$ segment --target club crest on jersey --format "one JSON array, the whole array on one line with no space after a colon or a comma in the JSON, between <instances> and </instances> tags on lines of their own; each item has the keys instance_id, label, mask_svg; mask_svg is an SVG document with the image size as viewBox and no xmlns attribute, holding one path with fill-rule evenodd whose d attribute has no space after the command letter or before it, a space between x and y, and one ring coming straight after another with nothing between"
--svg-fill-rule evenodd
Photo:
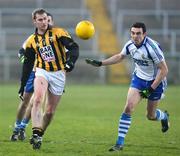
<instances>
[{"instance_id":1,"label":"club crest on jersey","mask_svg":"<svg viewBox=\"0 0 180 156\"><path fill-rule=\"evenodd\" d=\"M144 54L141 55L142 59L146 59Z\"/></svg>"},{"instance_id":2,"label":"club crest on jersey","mask_svg":"<svg viewBox=\"0 0 180 156\"><path fill-rule=\"evenodd\" d=\"M45 46L39 49L41 56L44 61L50 62L55 60L55 56L52 48L51 45L47 45L49 46Z\"/></svg>"},{"instance_id":3,"label":"club crest on jersey","mask_svg":"<svg viewBox=\"0 0 180 156\"><path fill-rule=\"evenodd\" d=\"M132 52L132 56L136 55L134 54L139 52L138 51L137 49L133 49Z\"/></svg>"},{"instance_id":4,"label":"club crest on jersey","mask_svg":"<svg viewBox=\"0 0 180 156\"><path fill-rule=\"evenodd\" d=\"M53 42L53 37L49 37L50 42Z\"/></svg>"}]
</instances>

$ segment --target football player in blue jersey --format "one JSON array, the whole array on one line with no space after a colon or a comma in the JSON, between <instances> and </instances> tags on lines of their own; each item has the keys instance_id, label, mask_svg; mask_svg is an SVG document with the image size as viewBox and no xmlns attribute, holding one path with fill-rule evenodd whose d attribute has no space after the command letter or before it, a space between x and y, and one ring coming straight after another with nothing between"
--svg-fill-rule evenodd
<instances>
[{"instance_id":1,"label":"football player in blue jersey","mask_svg":"<svg viewBox=\"0 0 180 156\"><path fill-rule=\"evenodd\" d=\"M146 27L144 23L138 22L132 25L130 29L131 38L124 46L121 52L111 57L101 61L97 60L90 59L86 59L87 63L97 67L110 65L119 63L129 54L133 59L135 66L134 73L133 71L131 83L127 95L127 99L125 105L124 110L120 117L118 129L118 137L115 145L108 150L111 151L115 151L122 150L124 146L124 140L127 133L131 125L132 115L135 108L140 102L143 98L147 98L147 119L154 121L161 121L162 129L161 129L164 134L169 128L169 115L167 111L163 111L157 108L158 105L162 97L167 84L166 78L168 71L168 67L167 67L163 52L158 43L154 40L147 36L146 31Z\"/></svg>"},{"instance_id":2,"label":"football player in blue jersey","mask_svg":"<svg viewBox=\"0 0 180 156\"><path fill-rule=\"evenodd\" d=\"M35 70L33 70L30 75L25 87L25 90L23 96L20 95L21 101L18 108L16 117L16 121L14 125L13 133L10 138L11 141L17 141L18 139L23 141L24 140L26 136L25 133L25 129L28 124L29 121L31 117L32 101L33 98L32 97L34 90L34 86ZM24 52L25 52L23 46L19 51L18 56L20 60L21 63L23 63L25 59ZM48 13L47 12L48 20L49 25L53 26L54 24L54 22L52 14Z\"/></svg>"}]
</instances>

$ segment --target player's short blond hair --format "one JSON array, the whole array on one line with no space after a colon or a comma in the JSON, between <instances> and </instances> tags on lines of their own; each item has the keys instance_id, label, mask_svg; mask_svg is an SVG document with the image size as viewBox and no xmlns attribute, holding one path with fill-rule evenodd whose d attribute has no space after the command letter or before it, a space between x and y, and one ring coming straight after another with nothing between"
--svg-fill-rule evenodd
<instances>
[{"instance_id":1,"label":"player's short blond hair","mask_svg":"<svg viewBox=\"0 0 180 156\"><path fill-rule=\"evenodd\" d=\"M39 14L41 15L45 13L47 14L46 10L42 8L39 8L35 9L32 13L32 19L36 19L36 15Z\"/></svg>"}]
</instances>

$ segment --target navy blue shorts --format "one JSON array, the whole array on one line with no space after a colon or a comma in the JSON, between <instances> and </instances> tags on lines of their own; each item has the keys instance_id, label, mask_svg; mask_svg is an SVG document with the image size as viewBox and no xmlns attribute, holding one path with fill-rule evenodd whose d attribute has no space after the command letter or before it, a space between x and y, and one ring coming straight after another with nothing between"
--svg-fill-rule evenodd
<instances>
[{"instance_id":1,"label":"navy blue shorts","mask_svg":"<svg viewBox=\"0 0 180 156\"><path fill-rule=\"evenodd\" d=\"M133 88L135 88L141 90L148 89L150 87L154 80L148 81L142 79L136 76L136 74L134 74L132 78L130 86ZM153 101L161 99L161 97L163 93L165 88L166 88L167 84L168 83L165 83L161 82L157 88L155 90L148 98L148 99Z\"/></svg>"},{"instance_id":2,"label":"navy blue shorts","mask_svg":"<svg viewBox=\"0 0 180 156\"><path fill-rule=\"evenodd\" d=\"M32 71L26 84L25 88L25 92L29 93L33 93L34 91L34 85L35 73L36 72Z\"/></svg>"}]
</instances>

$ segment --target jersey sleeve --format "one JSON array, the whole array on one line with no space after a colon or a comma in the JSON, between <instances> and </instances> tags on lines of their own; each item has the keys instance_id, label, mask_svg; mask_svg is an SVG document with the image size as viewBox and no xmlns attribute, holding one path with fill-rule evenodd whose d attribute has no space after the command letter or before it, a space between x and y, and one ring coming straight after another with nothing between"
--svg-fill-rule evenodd
<instances>
[{"instance_id":1,"label":"jersey sleeve","mask_svg":"<svg viewBox=\"0 0 180 156\"><path fill-rule=\"evenodd\" d=\"M132 44L131 41L128 41L124 46L122 49L121 54L127 56L125 55L129 55L130 54L129 49L128 49L131 44Z\"/></svg>"},{"instance_id":2,"label":"jersey sleeve","mask_svg":"<svg viewBox=\"0 0 180 156\"><path fill-rule=\"evenodd\" d=\"M157 64L163 61L164 59L165 61L164 55L162 49L161 49L159 44L158 43L154 41L150 41L149 44L151 46L152 50L151 49L150 54L154 63Z\"/></svg>"},{"instance_id":3,"label":"jersey sleeve","mask_svg":"<svg viewBox=\"0 0 180 156\"><path fill-rule=\"evenodd\" d=\"M64 29L62 28L56 28L56 34L58 38L62 37L62 36L66 37L71 38L70 34Z\"/></svg>"},{"instance_id":4,"label":"jersey sleeve","mask_svg":"<svg viewBox=\"0 0 180 156\"><path fill-rule=\"evenodd\" d=\"M33 68L35 60L35 53L36 55L34 48L33 48L31 43L32 39L30 38L29 38L23 43L22 47L25 59L23 63L21 78L21 86L23 87L25 86L31 72Z\"/></svg>"}]
</instances>

